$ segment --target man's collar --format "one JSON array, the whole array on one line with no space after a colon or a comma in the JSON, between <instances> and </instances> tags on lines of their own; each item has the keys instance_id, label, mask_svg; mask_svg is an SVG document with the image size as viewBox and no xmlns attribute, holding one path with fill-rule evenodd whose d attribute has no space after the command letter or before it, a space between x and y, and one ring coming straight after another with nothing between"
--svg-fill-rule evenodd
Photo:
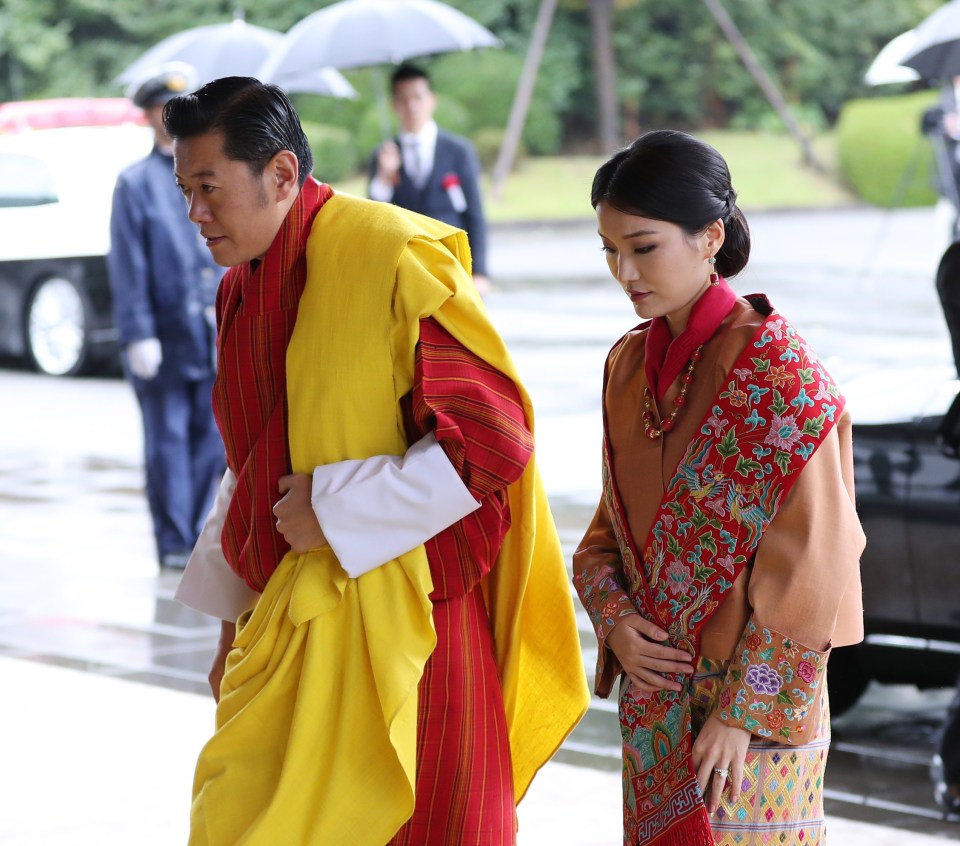
<instances>
[{"instance_id":1,"label":"man's collar","mask_svg":"<svg viewBox=\"0 0 960 846\"><path fill-rule=\"evenodd\" d=\"M405 143L415 142L422 146L432 146L436 141L438 133L438 127L435 121L431 119L417 133L399 132L398 137L402 144Z\"/></svg>"}]
</instances>

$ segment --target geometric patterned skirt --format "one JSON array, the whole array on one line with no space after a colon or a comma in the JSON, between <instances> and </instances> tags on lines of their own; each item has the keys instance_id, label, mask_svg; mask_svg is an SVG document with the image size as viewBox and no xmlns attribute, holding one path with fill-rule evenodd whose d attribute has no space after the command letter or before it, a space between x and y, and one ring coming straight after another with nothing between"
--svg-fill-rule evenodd
<instances>
[{"instance_id":1,"label":"geometric patterned skirt","mask_svg":"<svg viewBox=\"0 0 960 846\"><path fill-rule=\"evenodd\" d=\"M823 780L830 740L830 717L825 684L820 684L821 705L819 725L809 743L802 745L785 745L754 737L747 752L741 793L736 805L723 800L711 821L716 846L822 846L826 843L823 804ZM694 738L714 707L729 662L700 658L693 678L692 721Z\"/></svg>"}]
</instances>

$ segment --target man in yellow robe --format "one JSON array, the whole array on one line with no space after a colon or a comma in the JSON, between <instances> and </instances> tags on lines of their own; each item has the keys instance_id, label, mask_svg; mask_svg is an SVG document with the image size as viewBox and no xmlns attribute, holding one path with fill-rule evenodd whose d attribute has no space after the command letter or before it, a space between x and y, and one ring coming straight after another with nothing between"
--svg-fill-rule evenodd
<instances>
[{"instance_id":1,"label":"man in yellow robe","mask_svg":"<svg viewBox=\"0 0 960 846\"><path fill-rule=\"evenodd\" d=\"M586 709L587 693L566 568L533 458L533 408L469 278L469 249L462 231L387 205L338 195L309 176L313 161L297 115L281 90L250 79L227 78L171 102L165 110L165 126L175 141L175 171L190 211L217 263L230 267L218 297L219 369L213 402L227 451L229 473L177 594L183 601L225 620L211 679L219 699L216 732L201 754L194 786L191 844L421 844L514 843L516 802ZM452 779L457 792L437 798Z\"/></svg>"}]
</instances>

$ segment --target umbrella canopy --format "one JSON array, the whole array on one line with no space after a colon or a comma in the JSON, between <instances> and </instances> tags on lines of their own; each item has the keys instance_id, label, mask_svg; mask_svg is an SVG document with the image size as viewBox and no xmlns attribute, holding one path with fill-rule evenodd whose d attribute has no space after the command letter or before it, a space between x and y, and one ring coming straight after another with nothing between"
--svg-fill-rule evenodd
<instances>
[{"instance_id":1,"label":"umbrella canopy","mask_svg":"<svg viewBox=\"0 0 960 846\"><path fill-rule=\"evenodd\" d=\"M436 0L343 0L305 17L285 35L282 43L271 54L259 71L262 79L275 82L320 66L329 66L341 69L400 62L413 57L485 47L500 46L501 42L488 30L466 15Z\"/></svg>"},{"instance_id":2,"label":"umbrella canopy","mask_svg":"<svg viewBox=\"0 0 960 846\"><path fill-rule=\"evenodd\" d=\"M933 80L945 80L960 74L960 0L953 0L932 13L913 30L915 38L914 45L907 54L900 60L900 64L913 69L924 79Z\"/></svg>"},{"instance_id":3,"label":"umbrella canopy","mask_svg":"<svg viewBox=\"0 0 960 846\"><path fill-rule=\"evenodd\" d=\"M913 51L916 40L916 33L912 30L908 30L891 40L877 55L865 73L864 80L868 85L875 86L884 84L901 83L916 81L921 77L916 71L901 64L902 60Z\"/></svg>"},{"instance_id":4,"label":"umbrella canopy","mask_svg":"<svg viewBox=\"0 0 960 846\"><path fill-rule=\"evenodd\" d=\"M125 69L115 80L122 84L135 84L158 67L173 61L185 62L195 69L198 86L224 76L255 76L266 58L283 40L283 32L248 24L238 17L233 22L195 27L170 36L156 44ZM282 80L274 80L287 90L353 98L358 95L350 84L337 70L314 65L309 71L298 75L289 86Z\"/></svg>"}]
</instances>

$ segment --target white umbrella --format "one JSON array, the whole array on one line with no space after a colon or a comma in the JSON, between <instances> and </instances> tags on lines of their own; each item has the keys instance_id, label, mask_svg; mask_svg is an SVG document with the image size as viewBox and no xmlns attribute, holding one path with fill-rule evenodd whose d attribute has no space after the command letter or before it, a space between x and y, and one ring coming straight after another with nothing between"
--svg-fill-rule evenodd
<instances>
[{"instance_id":1,"label":"white umbrella","mask_svg":"<svg viewBox=\"0 0 960 846\"><path fill-rule=\"evenodd\" d=\"M283 40L283 32L248 24L240 17L231 22L195 27L172 35L156 44L125 69L115 80L120 84L137 83L160 66L173 61L185 62L195 69L198 86L224 76L255 76L266 58ZM298 87L289 87L281 82L276 83L288 90L355 98L356 93L348 81L336 70L316 65L306 73L297 75L291 82Z\"/></svg>"},{"instance_id":2,"label":"white umbrella","mask_svg":"<svg viewBox=\"0 0 960 846\"><path fill-rule=\"evenodd\" d=\"M341 69L400 62L413 57L485 47L501 46L501 42L488 30L468 16L436 0L342 0L308 16L291 28L260 69L260 79L278 82L284 78L320 66L329 66Z\"/></svg>"},{"instance_id":3,"label":"white umbrella","mask_svg":"<svg viewBox=\"0 0 960 846\"><path fill-rule=\"evenodd\" d=\"M342 99L358 99L358 94L350 82L338 71L331 67L321 67L304 73L285 77L274 83L290 93L307 93L320 94Z\"/></svg>"},{"instance_id":4,"label":"white umbrella","mask_svg":"<svg viewBox=\"0 0 960 846\"><path fill-rule=\"evenodd\" d=\"M891 40L877 55L865 73L864 80L868 85L874 86L886 84L911 82L920 79L920 75L912 68L904 67L900 63L913 49L916 39L916 33L912 30L908 30Z\"/></svg>"}]
</instances>

